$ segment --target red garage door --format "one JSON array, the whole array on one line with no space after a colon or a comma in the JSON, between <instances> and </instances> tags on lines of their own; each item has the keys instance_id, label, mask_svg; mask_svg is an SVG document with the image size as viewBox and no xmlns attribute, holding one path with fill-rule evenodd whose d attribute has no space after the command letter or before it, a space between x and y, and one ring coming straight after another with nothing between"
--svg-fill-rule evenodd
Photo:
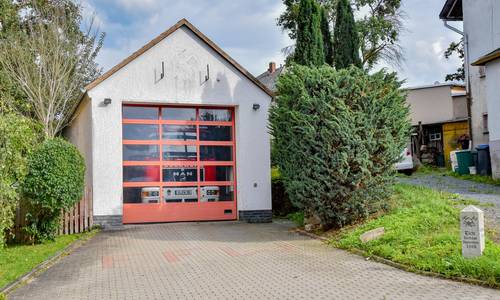
<instances>
[{"instance_id":1,"label":"red garage door","mask_svg":"<svg viewBox=\"0 0 500 300\"><path fill-rule=\"evenodd\" d=\"M234 123L234 112L233 108L123 105L123 223L217 220L236 220L235 136Z\"/></svg>"}]
</instances>

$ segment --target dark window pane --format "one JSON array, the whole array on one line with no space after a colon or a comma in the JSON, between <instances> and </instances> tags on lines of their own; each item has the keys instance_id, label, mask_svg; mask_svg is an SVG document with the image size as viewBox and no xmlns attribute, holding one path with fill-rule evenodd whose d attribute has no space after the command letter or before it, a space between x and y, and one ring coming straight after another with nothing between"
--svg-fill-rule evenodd
<instances>
[{"instance_id":1,"label":"dark window pane","mask_svg":"<svg viewBox=\"0 0 500 300\"><path fill-rule=\"evenodd\" d=\"M156 182L160 181L160 166L123 166L123 182Z\"/></svg>"},{"instance_id":2,"label":"dark window pane","mask_svg":"<svg viewBox=\"0 0 500 300\"><path fill-rule=\"evenodd\" d=\"M164 160L175 161L196 161L197 157L197 155L196 146L182 145L164 145L163 148L163 158Z\"/></svg>"},{"instance_id":3,"label":"dark window pane","mask_svg":"<svg viewBox=\"0 0 500 300\"><path fill-rule=\"evenodd\" d=\"M159 126L151 124L123 124L123 139L128 140L159 140Z\"/></svg>"},{"instance_id":4,"label":"dark window pane","mask_svg":"<svg viewBox=\"0 0 500 300\"><path fill-rule=\"evenodd\" d=\"M197 180L197 167L191 168L168 167L164 167L163 170L163 181L166 182L196 182Z\"/></svg>"},{"instance_id":5,"label":"dark window pane","mask_svg":"<svg viewBox=\"0 0 500 300\"><path fill-rule=\"evenodd\" d=\"M232 131L230 126L212 126L200 125L200 140L203 141L231 141L232 139Z\"/></svg>"},{"instance_id":6,"label":"dark window pane","mask_svg":"<svg viewBox=\"0 0 500 300\"><path fill-rule=\"evenodd\" d=\"M139 119L156 120L159 118L158 113L159 112L158 108L154 107L150 107L128 106L124 106L123 109L123 119Z\"/></svg>"},{"instance_id":7,"label":"dark window pane","mask_svg":"<svg viewBox=\"0 0 500 300\"><path fill-rule=\"evenodd\" d=\"M197 191L198 191L197 187L164 187L163 190L163 195L165 202L169 203L174 202L196 202L198 201L197 196Z\"/></svg>"},{"instance_id":8,"label":"dark window pane","mask_svg":"<svg viewBox=\"0 0 500 300\"><path fill-rule=\"evenodd\" d=\"M196 109L192 108L181 108L165 107L167 108L162 108L162 119L167 120L180 120L195 121L196 119Z\"/></svg>"},{"instance_id":9,"label":"dark window pane","mask_svg":"<svg viewBox=\"0 0 500 300\"><path fill-rule=\"evenodd\" d=\"M160 199L160 187L124 187L123 190L123 203L128 204L135 204L139 203L152 204L158 204Z\"/></svg>"},{"instance_id":10,"label":"dark window pane","mask_svg":"<svg viewBox=\"0 0 500 300\"><path fill-rule=\"evenodd\" d=\"M179 140L196 140L196 126L192 125L163 125L162 128L162 139Z\"/></svg>"},{"instance_id":11,"label":"dark window pane","mask_svg":"<svg viewBox=\"0 0 500 300\"><path fill-rule=\"evenodd\" d=\"M233 190L234 190L232 186L202 186L200 189L201 196L200 197L200 202L207 202L228 201L233 201Z\"/></svg>"},{"instance_id":12,"label":"dark window pane","mask_svg":"<svg viewBox=\"0 0 500 300\"><path fill-rule=\"evenodd\" d=\"M223 109L200 109L199 112L199 116L201 121L230 121L232 120L231 115L231 110Z\"/></svg>"},{"instance_id":13,"label":"dark window pane","mask_svg":"<svg viewBox=\"0 0 500 300\"><path fill-rule=\"evenodd\" d=\"M123 161L159 161L159 145L123 145Z\"/></svg>"},{"instance_id":14,"label":"dark window pane","mask_svg":"<svg viewBox=\"0 0 500 300\"><path fill-rule=\"evenodd\" d=\"M200 181L233 181L233 170L231 166L205 166L200 169Z\"/></svg>"},{"instance_id":15,"label":"dark window pane","mask_svg":"<svg viewBox=\"0 0 500 300\"><path fill-rule=\"evenodd\" d=\"M200 160L203 161L231 161L232 159L232 147L228 146L200 146Z\"/></svg>"}]
</instances>

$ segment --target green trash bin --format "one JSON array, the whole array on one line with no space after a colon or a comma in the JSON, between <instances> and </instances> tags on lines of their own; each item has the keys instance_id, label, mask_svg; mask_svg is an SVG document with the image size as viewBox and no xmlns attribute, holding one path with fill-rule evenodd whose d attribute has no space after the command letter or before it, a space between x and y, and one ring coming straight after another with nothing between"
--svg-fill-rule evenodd
<instances>
[{"instance_id":1,"label":"green trash bin","mask_svg":"<svg viewBox=\"0 0 500 300\"><path fill-rule=\"evenodd\" d=\"M464 150L460 151L457 151L456 154L457 158L458 168L455 169L455 172L459 173L461 175L469 174L469 167L474 165L473 164L472 155L470 150Z\"/></svg>"}]
</instances>

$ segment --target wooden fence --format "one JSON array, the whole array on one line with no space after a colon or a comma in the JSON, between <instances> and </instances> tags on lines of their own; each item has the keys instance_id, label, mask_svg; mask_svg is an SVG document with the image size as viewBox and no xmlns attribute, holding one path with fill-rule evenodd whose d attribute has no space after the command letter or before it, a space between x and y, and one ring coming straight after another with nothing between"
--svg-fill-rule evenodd
<instances>
[{"instance_id":1,"label":"wooden fence","mask_svg":"<svg viewBox=\"0 0 500 300\"><path fill-rule=\"evenodd\" d=\"M85 190L84 197L69 210L70 211L63 212L63 216L61 219L61 225L59 229L59 234L71 234L84 232L93 226L92 201L92 192L90 188Z\"/></svg>"},{"instance_id":2,"label":"wooden fence","mask_svg":"<svg viewBox=\"0 0 500 300\"><path fill-rule=\"evenodd\" d=\"M86 188L82 199L78 202L70 209L64 212L62 217L58 233L60 235L79 233L83 232L89 229L93 226L93 216L92 212L93 210L92 191L90 188ZM12 232L15 234L16 240L22 240L25 238L22 229L25 225L25 213L20 206L16 210L16 216L15 225Z\"/></svg>"}]
</instances>

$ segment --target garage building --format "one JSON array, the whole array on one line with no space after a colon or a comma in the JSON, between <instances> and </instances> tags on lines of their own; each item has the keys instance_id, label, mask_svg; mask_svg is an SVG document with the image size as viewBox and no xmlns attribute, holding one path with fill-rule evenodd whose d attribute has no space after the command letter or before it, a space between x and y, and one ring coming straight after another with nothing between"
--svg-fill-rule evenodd
<instances>
[{"instance_id":1,"label":"garage building","mask_svg":"<svg viewBox=\"0 0 500 300\"><path fill-rule=\"evenodd\" d=\"M108 228L134 223L189 221L244 220L255 222L271 221L270 140L268 129L268 111L273 94L268 89L184 18L87 86L85 93L65 134L80 150L85 158L87 168L86 177L87 189L91 190L94 222Z\"/></svg>"}]
</instances>

